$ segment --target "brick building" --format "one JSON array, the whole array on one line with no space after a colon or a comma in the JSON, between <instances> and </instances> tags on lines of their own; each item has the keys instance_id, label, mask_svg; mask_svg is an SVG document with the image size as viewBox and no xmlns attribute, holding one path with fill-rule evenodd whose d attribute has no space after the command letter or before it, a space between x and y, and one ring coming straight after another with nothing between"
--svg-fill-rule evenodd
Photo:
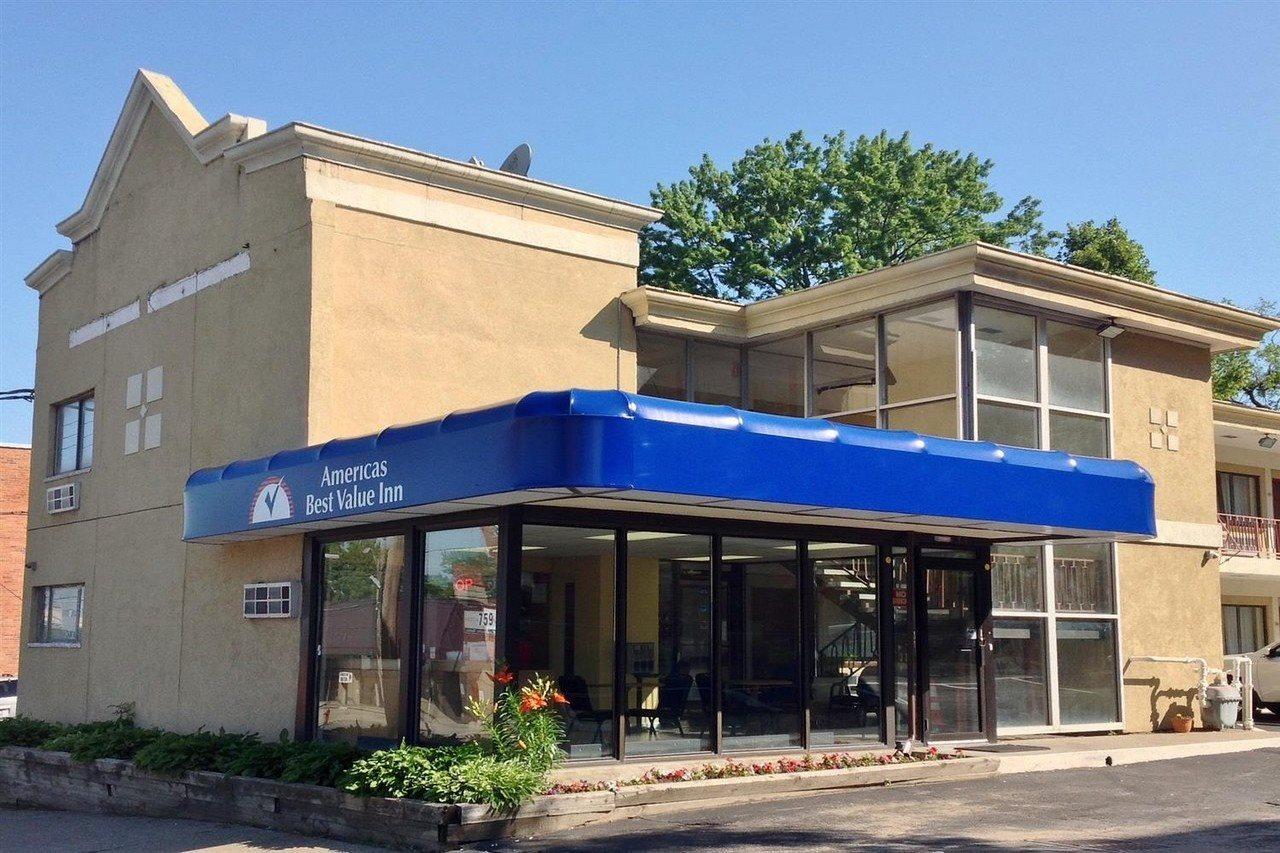
<instances>
[{"instance_id":1,"label":"brick building","mask_svg":"<svg viewBox=\"0 0 1280 853\"><path fill-rule=\"evenodd\" d=\"M0 677L17 674L20 629L22 620L23 573L27 520L27 494L30 465L30 447L0 443Z\"/></svg>"}]
</instances>

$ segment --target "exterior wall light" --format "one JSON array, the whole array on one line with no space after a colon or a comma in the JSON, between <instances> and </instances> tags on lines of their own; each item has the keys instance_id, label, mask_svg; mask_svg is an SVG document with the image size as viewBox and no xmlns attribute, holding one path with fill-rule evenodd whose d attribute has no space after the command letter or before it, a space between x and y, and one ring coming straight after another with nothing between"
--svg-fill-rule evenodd
<instances>
[{"instance_id":1,"label":"exterior wall light","mask_svg":"<svg viewBox=\"0 0 1280 853\"><path fill-rule=\"evenodd\" d=\"M1267 434L1258 440L1259 446L1265 449L1270 449L1276 446L1278 440L1276 436L1271 434Z\"/></svg>"},{"instance_id":2,"label":"exterior wall light","mask_svg":"<svg viewBox=\"0 0 1280 853\"><path fill-rule=\"evenodd\" d=\"M1109 321L1096 328L1096 332L1098 336L1108 339L1114 339L1124 332L1124 328L1118 325L1113 321Z\"/></svg>"}]
</instances>

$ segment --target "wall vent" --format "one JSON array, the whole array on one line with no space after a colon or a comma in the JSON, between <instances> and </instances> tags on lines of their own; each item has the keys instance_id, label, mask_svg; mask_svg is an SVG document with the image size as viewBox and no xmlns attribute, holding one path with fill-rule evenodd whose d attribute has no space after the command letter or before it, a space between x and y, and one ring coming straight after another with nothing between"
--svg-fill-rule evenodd
<instances>
[{"instance_id":1,"label":"wall vent","mask_svg":"<svg viewBox=\"0 0 1280 853\"><path fill-rule=\"evenodd\" d=\"M72 482L48 488L46 494L46 500L47 510L49 514L61 513L78 509L78 483Z\"/></svg>"}]
</instances>

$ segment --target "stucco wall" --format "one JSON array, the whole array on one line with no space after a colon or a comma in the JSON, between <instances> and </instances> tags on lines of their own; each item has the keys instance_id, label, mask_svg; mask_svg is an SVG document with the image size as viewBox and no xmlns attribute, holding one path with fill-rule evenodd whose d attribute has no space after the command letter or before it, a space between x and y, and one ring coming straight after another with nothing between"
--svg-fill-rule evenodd
<instances>
[{"instance_id":1,"label":"stucco wall","mask_svg":"<svg viewBox=\"0 0 1280 853\"><path fill-rule=\"evenodd\" d=\"M455 410L492 404L533 391L574 387L635 389L634 331L629 313L616 297L636 285L635 267L404 220L318 201L313 204L314 288L309 436L312 442L373 432L388 425L433 418ZM377 190L425 194L472 206L493 220L494 229L534 216L567 232L599 237L604 227L434 188L426 188L329 164L309 163L307 167ZM625 231L625 239L634 244L635 235Z\"/></svg>"},{"instance_id":2,"label":"stucco wall","mask_svg":"<svg viewBox=\"0 0 1280 853\"><path fill-rule=\"evenodd\" d=\"M23 648L22 712L67 721L104 718L114 702L135 701L140 723L183 729L221 725L273 733L293 722L299 640L298 620L244 620L240 604L243 581L297 578L301 570L300 539L244 547L224 558L217 547L182 543L182 486L192 469L305 442L310 255L300 163L286 163L246 176L222 159L202 166L173 127L152 107L143 121L98 230L75 246L71 273L41 297L32 464L32 481L27 588L54 583L85 583L83 643L80 648ZM51 516L43 508L52 436L52 404L92 389L96 401L93 469L56 481L80 484L80 509ZM248 246L250 270L72 348L67 341L71 330L168 284L238 253ZM160 446L125 455L125 424L139 415L125 403L128 376L163 369L163 393L147 410L162 417Z\"/></svg>"}]
</instances>

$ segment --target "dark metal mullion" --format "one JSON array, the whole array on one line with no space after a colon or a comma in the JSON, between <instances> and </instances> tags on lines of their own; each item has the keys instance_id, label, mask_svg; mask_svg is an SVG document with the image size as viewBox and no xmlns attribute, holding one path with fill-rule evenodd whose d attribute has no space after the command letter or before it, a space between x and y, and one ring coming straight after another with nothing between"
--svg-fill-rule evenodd
<instances>
[{"instance_id":1,"label":"dark metal mullion","mask_svg":"<svg viewBox=\"0 0 1280 853\"><path fill-rule=\"evenodd\" d=\"M723 597L720 593L721 576L722 536L715 533L712 537L711 583L712 623L713 630L711 647L712 661L712 752L718 754L722 752L723 704L723 675L721 663L722 651L722 622L725 617Z\"/></svg>"},{"instance_id":2,"label":"dark metal mullion","mask_svg":"<svg viewBox=\"0 0 1280 853\"><path fill-rule=\"evenodd\" d=\"M960 343L961 375L960 402L962 426L962 438L972 440L977 437L976 420L976 403L974 365L976 356L973 334L973 301L971 292L964 291L959 294L958 308L961 339Z\"/></svg>"},{"instance_id":3,"label":"dark metal mullion","mask_svg":"<svg viewBox=\"0 0 1280 853\"><path fill-rule=\"evenodd\" d=\"M799 601L800 613L799 627L800 659L800 705L802 745L807 750L811 748L810 735L812 717L812 687L816 674L815 616L814 608L816 575L808 554L808 540L800 540L796 543L797 579L800 589Z\"/></svg>"},{"instance_id":4,"label":"dark metal mullion","mask_svg":"<svg viewBox=\"0 0 1280 853\"><path fill-rule=\"evenodd\" d=\"M422 615L424 587L425 533L410 523L406 532L406 565L408 573L408 618L404 623L407 627L407 636L402 653L402 679L403 683L402 704L406 739L411 744L417 744L420 740L422 672Z\"/></svg>"},{"instance_id":5,"label":"dark metal mullion","mask_svg":"<svg viewBox=\"0 0 1280 853\"><path fill-rule=\"evenodd\" d=\"M514 638L514 617L519 616L516 611L517 599L520 595L521 547L522 541L521 514L518 508L511 506L500 515L499 530L499 572L497 582L497 620L495 636L495 650L500 661L509 666Z\"/></svg>"},{"instance_id":6,"label":"dark metal mullion","mask_svg":"<svg viewBox=\"0 0 1280 853\"><path fill-rule=\"evenodd\" d=\"M997 737L997 709L994 650L989 652L987 646L994 644L992 609L992 578L991 549L989 545L978 545L975 569L974 595L975 619L978 629L979 696L981 725L989 741L994 742Z\"/></svg>"},{"instance_id":7,"label":"dark metal mullion","mask_svg":"<svg viewBox=\"0 0 1280 853\"><path fill-rule=\"evenodd\" d=\"M304 741L315 739L317 735L316 724L319 697L318 676L322 630L323 559L320 554L321 544L310 538L304 538L300 610L299 617L302 621L300 667L295 716L295 739Z\"/></svg>"},{"instance_id":8,"label":"dark metal mullion","mask_svg":"<svg viewBox=\"0 0 1280 853\"><path fill-rule=\"evenodd\" d=\"M897 641L893 605L894 586L892 546L886 545L877 548L877 578L879 635L878 644L879 671L888 675L881 679L881 700L882 704L880 716L883 743L890 744L896 735L897 719L897 697L896 645Z\"/></svg>"},{"instance_id":9,"label":"dark metal mullion","mask_svg":"<svg viewBox=\"0 0 1280 853\"><path fill-rule=\"evenodd\" d=\"M615 637L613 666L614 672L613 695L616 757L622 761L626 755L626 733L628 721L627 692L627 642L628 574L627 538L625 529L615 529Z\"/></svg>"}]
</instances>

